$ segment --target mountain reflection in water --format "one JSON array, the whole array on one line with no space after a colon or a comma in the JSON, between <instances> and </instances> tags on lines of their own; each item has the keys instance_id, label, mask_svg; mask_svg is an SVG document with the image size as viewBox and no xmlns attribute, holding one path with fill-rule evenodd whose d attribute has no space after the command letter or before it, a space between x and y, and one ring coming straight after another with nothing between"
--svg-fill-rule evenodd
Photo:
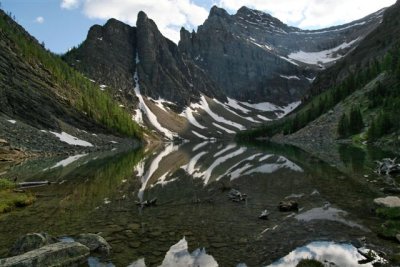
<instances>
[{"instance_id":1,"label":"mountain reflection in water","mask_svg":"<svg viewBox=\"0 0 400 267\"><path fill-rule=\"evenodd\" d=\"M301 150L292 147L267 144L242 145L234 143L204 142L198 143L165 144L153 150L115 151L37 159L11 168L6 175L22 181L49 180L51 185L29 189L40 196L34 205L0 217L0 257L6 257L9 248L19 236L34 232L46 232L55 236L76 236L82 233L98 233L108 241L113 249L109 261L103 266L127 266L135 261L136 266L191 266L264 266L271 264L293 264L293 258L283 257L291 251L316 241L326 241L352 243L362 237L374 243L372 247L390 246L387 241L376 238L376 220L372 215L367 217L365 211L377 194L364 179L366 173L371 180L376 180L370 166L375 159L366 154L358 160L353 150L340 149L336 159L343 158L343 166L349 170L350 175ZM277 205L282 201L296 201L299 207L298 212L280 212ZM234 202L227 196L232 188L248 195L246 201ZM317 255L316 251L325 250L337 247L330 245L326 248L307 245L307 255ZM142 207L137 205L138 198L143 201L157 199L157 205ZM260 213L266 209L269 213L267 220L259 220ZM89 264L98 267L102 259L91 258ZM347 253L344 249L339 253Z\"/></svg>"}]
</instances>

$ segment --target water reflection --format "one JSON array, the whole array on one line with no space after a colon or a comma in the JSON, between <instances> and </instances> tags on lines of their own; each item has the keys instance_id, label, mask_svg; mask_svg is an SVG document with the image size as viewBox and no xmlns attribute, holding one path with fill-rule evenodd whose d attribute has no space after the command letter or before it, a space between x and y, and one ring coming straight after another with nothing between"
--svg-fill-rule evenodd
<instances>
[{"instance_id":1,"label":"water reflection","mask_svg":"<svg viewBox=\"0 0 400 267\"><path fill-rule=\"evenodd\" d=\"M335 266L358 267L358 266L367 267L372 267L374 263L361 264L358 262L365 259L358 251L355 247L349 244L340 244L332 242L313 242L305 246L298 248L283 258L274 263L268 266L272 267L292 267L297 265L301 259L313 259ZM384 259L377 259L378 262L384 263Z\"/></svg>"},{"instance_id":2,"label":"water reflection","mask_svg":"<svg viewBox=\"0 0 400 267\"><path fill-rule=\"evenodd\" d=\"M46 232L56 236L66 235L72 236L88 232L99 233L114 247L110 260L116 266L126 266L138 258L134 266L150 266L186 264L207 264L225 266L236 266L243 261L250 266L264 266L282 257L295 248L316 240L351 241L363 235L376 242L376 234L362 230L364 225L371 229L370 224L375 222L373 218L369 222L364 210L373 199L368 186L346 176L335 168L293 147L278 147L272 146L256 147L206 141L201 143L166 144L157 151L126 151L121 153L117 151L38 160L32 164L21 165L11 170L23 180L49 180L53 182L50 186L34 189L40 196L34 206L0 217L0 257L7 255L6 248L15 241L16 237L33 231ZM277 205L284 200L298 201L300 211L291 213L279 212ZM231 187L249 195L247 202L233 203L226 195ZM159 199L156 205L139 210L136 204L138 197L143 200ZM257 219L261 212L266 209L270 212L268 220ZM92 258L92 264L101 264ZM187 238L178 242L183 236Z\"/></svg>"},{"instance_id":3,"label":"water reflection","mask_svg":"<svg viewBox=\"0 0 400 267\"><path fill-rule=\"evenodd\" d=\"M174 245L170 247L164 258L160 267L218 267L218 264L212 256L207 254L204 248L194 250L191 254L188 250L188 244L185 238L184 238ZM146 260L142 258L132 263L127 267L146 267L145 261Z\"/></svg>"},{"instance_id":4,"label":"water reflection","mask_svg":"<svg viewBox=\"0 0 400 267\"><path fill-rule=\"evenodd\" d=\"M212 182L227 178L232 181L241 177L256 174L270 174L282 169L298 172L303 172L302 168L293 162L283 156L272 154L260 153L260 151L235 144L224 144L207 141L199 144L186 143L182 144L169 144L159 153L151 157L145 158L138 166L137 171L139 175L142 174L141 179L142 186L138 194L139 199L143 201L143 194L145 190L158 184L165 185L175 180L173 173L179 169L182 169L194 178L201 179L204 185L208 185Z\"/></svg>"}]
</instances>

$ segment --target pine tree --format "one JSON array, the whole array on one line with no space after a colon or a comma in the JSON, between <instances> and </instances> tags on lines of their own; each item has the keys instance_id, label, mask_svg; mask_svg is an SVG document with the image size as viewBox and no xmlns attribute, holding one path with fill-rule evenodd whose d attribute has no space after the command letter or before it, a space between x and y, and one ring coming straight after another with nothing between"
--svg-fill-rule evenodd
<instances>
[{"instance_id":1,"label":"pine tree","mask_svg":"<svg viewBox=\"0 0 400 267\"><path fill-rule=\"evenodd\" d=\"M374 141L378 138L379 134L378 129L376 123L376 121L374 120L372 120L371 124L368 130L367 135L368 141Z\"/></svg>"},{"instance_id":2,"label":"pine tree","mask_svg":"<svg viewBox=\"0 0 400 267\"><path fill-rule=\"evenodd\" d=\"M356 134L360 132L363 129L364 125L362 115L359 107L353 107L350 112L349 120L349 124L350 134Z\"/></svg>"},{"instance_id":3,"label":"pine tree","mask_svg":"<svg viewBox=\"0 0 400 267\"><path fill-rule=\"evenodd\" d=\"M349 122L347 117L345 113L344 112L339 121L338 128L338 133L339 137L343 138L348 136L349 130Z\"/></svg>"}]
</instances>

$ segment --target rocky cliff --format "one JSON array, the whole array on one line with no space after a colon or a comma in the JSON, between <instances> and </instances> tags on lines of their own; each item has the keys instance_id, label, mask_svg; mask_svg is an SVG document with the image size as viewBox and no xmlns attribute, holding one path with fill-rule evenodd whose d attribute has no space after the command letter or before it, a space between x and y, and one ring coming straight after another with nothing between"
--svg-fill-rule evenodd
<instances>
[{"instance_id":1,"label":"rocky cliff","mask_svg":"<svg viewBox=\"0 0 400 267\"><path fill-rule=\"evenodd\" d=\"M191 58L210 75L228 96L241 100L249 100L253 102L260 100L276 103L286 104L301 98L319 72L329 66L333 65L359 44L364 37L378 26L382 19L382 10L360 20L340 26L314 31L308 31L288 26L270 15L259 11L243 7L234 15L230 15L224 10L214 6L211 10L210 15L203 25L199 26L198 31L190 33L184 29L181 30L181 40L178 46L181 52Z\"/></svg>"},{"instance_id":2,"label":"rocky cliff","mask_svg":"<svg viewBox=\"0 0 400 267\"><path fill-rule=\"evenodd\" d=\"M192 102L199 101L201 93L224 100L224 96L212 80L208 78L204 71L200 69L190 60L185 59L178 50L178 46L162 35L155 24L144 12L139 12L136 27L132 27L121 22L111 19L103 26L96 25L91 28L85 41L77 48L67 53L64 58L68 63L84 73L89 77L110 88L116 99L127 106L137 103L133 89L136 85L134 78L135 72L140 78L139 82L142 94L155 99L165 99L175 104L177 110L181 110Z\"/></svg>"}]
</instances>

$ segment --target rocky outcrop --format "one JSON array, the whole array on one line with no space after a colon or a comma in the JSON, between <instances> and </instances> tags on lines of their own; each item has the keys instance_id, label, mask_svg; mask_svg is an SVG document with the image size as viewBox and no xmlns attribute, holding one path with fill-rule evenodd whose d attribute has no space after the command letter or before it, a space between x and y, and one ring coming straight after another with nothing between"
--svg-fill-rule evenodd
<instances>
[{"instance_id":1,"label":"rocky outcrop","mask_svg":"<svg viewBox=\"0 0 400 267\"><path fill-rule=\"evenodd\" d=\"M33 250L21 255L3 259L0 259L0 266L7 267L21 267L44 266L57 266L61 267L74 266L81 264L86 261L89 254L89 248L81 244L76 242L67 243L61 242L52 244L46 245L40 248Z\"/></svg>"}]
</instances>

